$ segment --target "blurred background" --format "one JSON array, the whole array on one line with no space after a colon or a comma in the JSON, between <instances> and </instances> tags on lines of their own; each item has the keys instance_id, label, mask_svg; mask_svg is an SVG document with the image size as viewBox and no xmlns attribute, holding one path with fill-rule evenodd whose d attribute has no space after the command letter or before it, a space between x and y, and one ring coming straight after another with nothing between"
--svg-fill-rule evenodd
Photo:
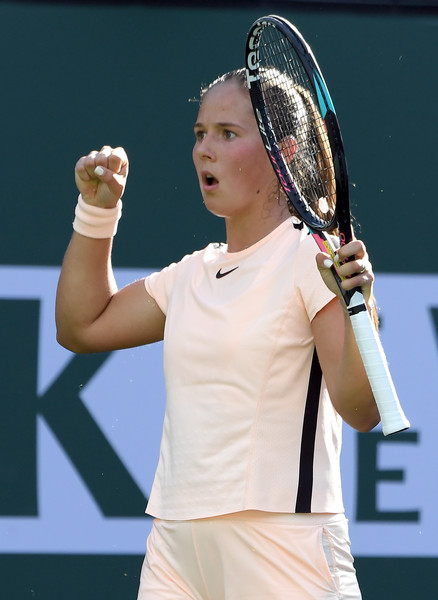
<instances>
[{"instance_id":1,"label":"blurred background","mask_svg":"<svg viewBox=\"0 0 438 600\"><path fill-rule=\"evenodd\" d=\"M223 223L205 211L190 158L200 85L243 63L246 34L255 18L272 13L283 15L298 27L312 47L324 73L339 116L348 158L352 203L358 235L366 242L377 276L376 290L382 318L382 338L400 398L412 426L410 431L385 439L378 428L370 434L358 434L345 426L343 460L345 501L357 570L365 600L437 598L434 567L438 567L437 460L436 427L437 423L438 279L434 238L438 214L436 185L438 2L430 0L238 2L0 2L1 109L0 362L0 596L8 600L135 599L150 519L143 514L157 461L164 406L160 345L97 356L75 356L56 345L54 322L54 299L61 261L70 237L76 197L73 172L77 158L105 144L126 147L130 160L130 176L124 200L124 213L115 242L114 265L120 286L224 237Z\"/></svg>"}]
</instances>

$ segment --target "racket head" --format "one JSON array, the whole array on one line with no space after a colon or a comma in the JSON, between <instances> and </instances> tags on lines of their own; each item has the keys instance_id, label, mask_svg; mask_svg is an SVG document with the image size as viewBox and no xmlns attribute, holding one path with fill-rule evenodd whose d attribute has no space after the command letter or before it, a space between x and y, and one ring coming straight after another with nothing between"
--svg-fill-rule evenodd
<instances>
[{"instance_id":1,"label":"racket head","mask_svg":"<svg viewBox=\"0 0 438 600\"><path fill-rule=\"evenodd\" d=\"M333 104L323 77L312 51L298 30L284 18L272 15L256 19L249 31L246 44L245 61L248 88L257 122L265 148L284 191L295 212L313 231L333 231L338 225L342 236L341 244L351 240L351 232L347 169L341 133Z\"/></svg>"}]
</instances>

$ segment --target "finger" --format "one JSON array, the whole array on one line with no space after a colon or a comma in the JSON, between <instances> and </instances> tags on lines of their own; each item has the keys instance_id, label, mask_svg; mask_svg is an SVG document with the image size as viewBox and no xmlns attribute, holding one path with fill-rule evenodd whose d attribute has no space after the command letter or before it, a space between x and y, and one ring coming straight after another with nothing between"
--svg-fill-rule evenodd
<instances>
[{"instance_id":1,"label":"finger","mask_svg":"<svg viewBox=\"0 0 438 600\"><path fill-rule=\"evenodd\" d=\"M334 265L332 258L329 255L321 253L320 254L317 258L317 262L319 270L330 270Z\"/></svg>"},{"instance_id":2,"label":"finger","mask_svg":"<svg viewBox=\"0 0 438 600\"><path fill-rule=\"evenodd\" d=\"M113 148L112 147L108 145L104 145L99 152L101 154L108 156L113 152Z\"/></svg>"},{"instance_id":3,"label":"finger","mask_svg":"<svg viewBox=\"0 0 438 600\"><path fill-rule=\"evenodd\" d=\"M94 168L98 166L111 170L114 174L118 174L126 177L128 168L128 159L125 151L122 147L113 148L109 146L105 146L97 153L95 153L89 157L94 159ZM93 164L90 160L89 167L93 168Z\"/></svg>"},{"instance_id":4,"label":"finger","mask_svg":"<svg viewBox=\"0 0 438 600\"><path fill-rule=\"evenodd\" d=\"M365 267L362 272L354 274L342 280L342 287L346 290L350 290L356 287L360 287L365 295L369 296L370 291L372 287L374 280L374 274L372 270L371 265Z\"/></svg>"},{"instance_id":5,"label":"finger","mask_svg":"<svg viewBox=\"0 0 438 600\"><path fill-rule=\"evenodd\" d=\"M108 166L113 172L122 176L126 177L128 172L128 159L127 155L125 151L122 147L118 147L113 149L108 159Z\"/></svg>"},{"instance_id":6,"label":"finger","mask_svg":"<svg viewBox=\"0 0 438 600\"><path fill-rule=\"evenodd\" d=\"M102 164L97 164L93 170L93 174L94 178L105 183L110 184L115 178L115 174L113 170L101 165Z\"/></svg>"},{"instance_id":7,"label":"finger","mask_svg":"<svg viewBox=\"0 0 438 600\"><path fill-rule=\"evenodd\" d=\"M341 297L337 281L334 276L333 261L329 255L325 253L318 253L316 256L317 267L324 282L329 289L335 294L339 297Z\"/></svg>"},{"instance_id":8,"label":"finger","mask_svg":"<svg viewBox=\"0 0 438 600\"><path fill-rule=\"evenodd\" d=\"M114 149L110 147L106 146L94 157L95 166L94 171L94 175L97 175L99 179L108 182L115 176L117 176L117 180L126 179L128 168L128 158L123 148L119 147Z\"/></svg>"},{"instance_id":9,"label":"finger","mask_svg":"<svg viewBox=\"0 0 438 600\"><path fill-rule=\"evenodd\" d=\"M373 281L367 276L362 275L356 278L348 279L342 281L342 286L344 290L349 291L355 288L360 288L361 292L363 295L366 304L368 304L371 298L373 298Z\"/></svg>"},{"instance_id":10,"label":"finger","mask_svg":"<svg viewBox=\"0 0 438 600\"><path fill-rule=\"evenodd\" d=\"M81 180L85 181L89 181L94 178L94 172L93 174L94 168L94 162L93 158L98 152L94 151L89 154L89 155L81 157L77 162L75 168L75 172Z\"/></svg>"},{"instance_id":11,"label":"finger","mask_svg":"<svg viewBox=\"0 0 438 600\"><path fill-rule=\"evenodd\" d=\"M97 181L102 182L109 191L115 196L121 198L123 194L126 181L126 177L120 174L116 173L111 169L104 167L100 165L97 165L94 170L94 175Z\"/></svg>"},{"instance_id":12,"label":"finger","mask_svg":"<svg viewBox=\"0 0 438 600\"><path fill-rule=\"evenodd\" d=\"M362 274L372 270L371 265L368 258L367 254L364 258L357 260L351 260L340 265L339 269L338 269L341 276L346 278L350 278L356 275Z\"/></svg>"},{"instance_id":13,"label":"finger","mask_svg":"<svg viewBox=\"0 0 438 600\"><path fill-rule=\"evenodd\" d=\"M353 257L360 259L364 258L366 254L366 248L363 242L359 240L354 240L339 248L337 252L340 262L343 262L349 260Z\"/></svg>"},{"instance_id":14,"label":"finger","mask_svg":"<svg viewBox=\"0 0 438 600\"><path fill-rule=\"evenodd\" d=\"M99 165L105 168L110 168L109 165L109 160L113 151L112 147L108 146L103 146L100 150L100 151L94 154L94 159L95 167Z\"/></svg>"},{"instance_id":15,"label":"finger","mask_svg":"<svg viewBox=\"0 0 438 600\"><path fill-rule=\"evenodd\" d=\"M84 159L84 167L90 179L96 178L96 173L95 169L99 166L104 168L105 170L109 169L114 173L118 173L120 168L119 158L116 158L115 162L110 160L113 154L113 149L109 146L103 146L99 152L95 151L90 152Z\"/></svg>"},{"instance_id":16,"label":"finger","mask_svg":"<svg viewBox=\"0 0 438 600\"><path fill-rule=\"evenodd\" d=\"M91 151L88 155L84 157L83 166L90 179L95 179L94 170L99 162L101 162L101 158L98 160L99 152L95 151Z\"/></svg>"}]
</instances>

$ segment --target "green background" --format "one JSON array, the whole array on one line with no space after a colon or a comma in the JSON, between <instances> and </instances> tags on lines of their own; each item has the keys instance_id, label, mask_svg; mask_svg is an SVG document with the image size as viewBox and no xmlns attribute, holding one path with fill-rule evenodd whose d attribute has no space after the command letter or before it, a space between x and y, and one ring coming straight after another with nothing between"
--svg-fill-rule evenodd
<instances>
[{"instance_id":1,"label":"green background","mask_svg":"<svg viewBox=\"0 0 438 600\"><path fill-rule=\"evenodd\" d=\"M0 3L1 107L1 213L0 258L4 265L60 265L70 234L76 195L72 170L78 157L105 144L125 146L132 164L113 261L119 267L160 267L213 240L223 240L223 224L204 210L191 161L192 125L196 117L198 88L226 70L242 65L246 32L254 19L266 13L279 12L278 5L261 4L253 8L114 6ZM438 88L436 69L438 29L438 15L393 12L333 11L321 8L295 9L285 3L280 12L296 24L310 42L325 74L341 122L349 165L353 208L377 272L436 273L436 257L432 240L438 214L435 191L437 122L435 113ZM135 598L142 556L1 555L0 560L0 596L6 600L30 599L109 600ZM356 562L364 599L438 599L434 574L438 559L357 557Z\"/></svg>"},{"instance_id":2,"label":"green background","mask_svg":"<svg viewBox=\"0 0 438 600\"><path fill-rule=\"evenodd\" d=\"M72 170L78 157L104 144L125 146L131 160L131 170L125 201L125 212L115 250L116 266L162 266L214 239L223 239L222 223L204 211L191 160L196 104L200 83L207 83L220 73L243 64L246 33L255 18L280 7L267 5L254 9L233 9L72 5L0 4L2 176L2 230L0 252L2 263L59 265L68 239L76 195ZM321 8L309 11L288 9L282 14L294 22L308 39L322 67L341 122L349 166L353 209L378 272L437 272L431 236L427 231L438 219L435 188L437 122L435 113L438 85L436 74L438 15L328 11Z\"/></svg>"}]
</instances>

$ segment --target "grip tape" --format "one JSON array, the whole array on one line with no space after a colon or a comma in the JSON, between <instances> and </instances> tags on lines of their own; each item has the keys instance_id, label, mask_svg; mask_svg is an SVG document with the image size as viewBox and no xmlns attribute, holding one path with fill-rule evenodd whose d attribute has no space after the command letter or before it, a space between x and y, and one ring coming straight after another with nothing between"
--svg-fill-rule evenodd
<instances>
[{"instance_id":1,"label":"grip tape","mask_svg":"<svg viewBox=\"0 0 438 600\"><path fill-rule=\"evenodd\" d=\"M383 434L387 436L407 429L411 426L401 407L389 369L386 357L380 339L369 314L360 292L355 292L351 299L348 309L355 337L381 418Z\"/></svg>"}]
</instances>

